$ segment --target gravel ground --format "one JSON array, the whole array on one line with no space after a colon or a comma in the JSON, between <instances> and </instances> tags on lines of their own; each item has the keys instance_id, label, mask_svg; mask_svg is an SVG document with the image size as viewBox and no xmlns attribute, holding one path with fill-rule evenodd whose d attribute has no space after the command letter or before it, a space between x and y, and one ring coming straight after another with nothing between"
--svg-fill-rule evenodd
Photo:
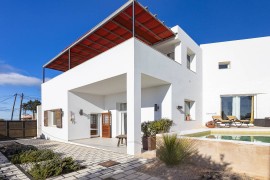
<instances>
[{"instance_id":1,"label":"gravel ground","mask_svg":"<svg viewBox=\"0 0 270 180\"><path fill-rule=\"evenodd\" d=\"M244 174L239 174L231 172L228 168L228 170L223 166L206 166L203 164L189 162L187 163L183 163L179 165L171 167L166 166L165 164L160 161L156 159L156 160L150 163L146 164L138 169L140 172L154 176L164 179L173 180L199 180L197 179L206 180L210 179L215 180L247 180L260 179L258 178L252 178Z\"/></svg>"}]
</instances>

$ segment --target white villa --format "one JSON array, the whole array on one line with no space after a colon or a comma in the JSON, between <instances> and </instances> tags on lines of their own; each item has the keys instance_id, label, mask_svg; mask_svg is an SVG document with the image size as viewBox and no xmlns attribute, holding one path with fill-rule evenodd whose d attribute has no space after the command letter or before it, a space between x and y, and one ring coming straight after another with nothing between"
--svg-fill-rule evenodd
<instances>
[{"instance_id":1,"label":"white villa","mask_svg":"<svg viewBox=\"0 0 270 180\"><path fill-rule=\"evenodd\" d=\"M47 138L62 141L66 141L96 137L109 138L122 134L127 134L127 154L137 154L141 152L141 122L167 118L172 119L175 123L170 131L176 132L205 127L204 123L210 120L213 115L234 115L240 118L247 118L251 119L270 117L270 77L269 73L270 61L270 37L241 40L208 44L198 45L178 26L169 28L152 14L144 7L136 1L129 1L42 67L45 80L45 69L52 69L64 72L42 84L41 133ZM190 115L190 120L185 116Z\"/></svg>"}]
</instances>

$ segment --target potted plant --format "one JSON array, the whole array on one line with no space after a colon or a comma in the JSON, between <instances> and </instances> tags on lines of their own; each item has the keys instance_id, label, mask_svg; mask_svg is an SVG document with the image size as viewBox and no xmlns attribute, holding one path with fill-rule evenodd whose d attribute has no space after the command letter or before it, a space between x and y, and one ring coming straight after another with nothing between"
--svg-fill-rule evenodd
<instances>
[{"instance_id":1,"label":"potted plant","mask_svg":"<svg viewBox=\"0 0 270 180\"><path fill-rule=\"evenodd\" d=\"M142 142L144 151L145 150L151 150L155 147L152 146L156 145L153 143L155 143L155 139L151 135L150 127L149 127L151 122L143 122L141 125L141 130L143 133Z\"/></svg>"},{"instance_id":2,"label":"potted plant","mask_svg":"<svg viewBox=\"0 0 270 180\"><path fill-rule=\"evenodd\" d=\"M161 133L165 133L169 132L171 126L173 121L169 119L160 119L160 120L144 122L141 125L141 129L143 133L142 142L144 151L145 150L155 150L156 148L156 134Z\"/></svg>"},{"instance_id":3,"label":"potted plant","mask_svg":"<svg viewBox=\"0 0 270 180\"><path fill-rule=\"evenodd\" d=\"M186 114L186 121L190 121L191 119L190 114Z\"/></svg>"}]
</instances>

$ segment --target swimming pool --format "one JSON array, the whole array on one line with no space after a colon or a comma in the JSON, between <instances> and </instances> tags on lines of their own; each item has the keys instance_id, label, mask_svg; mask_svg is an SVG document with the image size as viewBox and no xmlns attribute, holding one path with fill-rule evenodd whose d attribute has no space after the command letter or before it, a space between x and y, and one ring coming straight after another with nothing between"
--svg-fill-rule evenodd
<instances>
[{"instance_id":1,"label":"swimming pool","mask_svg":"<svg viewBox=\"0 0 270 180\"><path fill-rule=\"evenodd\" d=\"M184 136L193 137L197 137L205 139L227 140L236 141L254 142L265 143L270 143L270 133L264 132L262 134L262 132L240 131L206 131L204 132L189 134L188 134Z\"/></svg>"}]
</instances>

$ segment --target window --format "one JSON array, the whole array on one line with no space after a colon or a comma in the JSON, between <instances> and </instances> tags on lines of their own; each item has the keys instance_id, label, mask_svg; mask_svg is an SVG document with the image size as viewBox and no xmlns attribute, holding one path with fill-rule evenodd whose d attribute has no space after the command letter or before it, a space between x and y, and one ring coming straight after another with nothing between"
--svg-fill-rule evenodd
<instances>
[{"instance_id":1,"label":"window","mask_svg":"<svg viewBox=\"0 0 270 180\"><path fill-rule=\"evenodd\" d=\"M56 115L54 111L52 111L52 119L53 117L52 125L56 126L57 125L56 120Z\"/></svg>"},{"instance_id":2,"label":"window","mask_svg":"<svg viewBox=\"0 0 270 180\"><path fill-rule=\"evenodd\" d=\"M50 127L51 126L56 126L56 122L57 124L56 120L56 116L54 111L53 110L49 110L48 113L48 118Z\"/></svg>"},{"instance_id":3,"label":"window","mask_svg":"<svg viewBox=\"0 0 270 180\"><path fill-rule=\"evenodd\" d=\"M185 100L185 110L184 108L185 112L185 120L195 120L195 101L187 100Z\"/></svg>"},{"instance_id":4,"label":"window","mask_svg":"<svg viewBox=\"0 0 270 180\"><path fill-rule=\"evenodd\" d=\"M55 126L59 128L62 128L62 109L53 109L55 110L50 110L44 111L44 126Z\"/></svg>"},{"instance_id":5,"label":"window","mask_svg":"<svg viewBox=\"0 0 270 180\"><path fill-rule=\"evenodd\" d=\"M127 103L120 103L120 111L127 111Z\"/></svg>"},{"instance_id":6,"label":"window","mask_svg":"<svg viewBox=\"0 0 270 180\"><path fill-rule=\"evenodd\" d=\"M219 62L218 67L220 69L229 69L230 67L230 62L228 61L226 62Z\"/></svg>"},{"instance_id":7,"label":"window","mask_svg":"<svg viewBox=\"0 0 270 180\"><path fill-rule=\"evenodd\" d=\"M173 52L169 52L171 53L167 53L167 56L172 59L174 60L175 58L175 53Z\"/></svg>"},{"instance_id":8,"label":"window","mask_svg":"<svg viewBox=\"0 0 270 180\"><path fill-rule=\"evenodd\" d=\"M189 49L187 49L187 53L186 60L187 69L192 70L194 72L196 72L196 56L194 52Z\"/></svg>"},{"instance_id":9,"label":"window","mask_svg":"<svg viewBox=\"0 0 270 180\"><path fill-rule=\"evenodd\" d=\"M191 60L191 56L189 55L187 55L187 68L190 69Z\"/></svg>"}]
</instances>

